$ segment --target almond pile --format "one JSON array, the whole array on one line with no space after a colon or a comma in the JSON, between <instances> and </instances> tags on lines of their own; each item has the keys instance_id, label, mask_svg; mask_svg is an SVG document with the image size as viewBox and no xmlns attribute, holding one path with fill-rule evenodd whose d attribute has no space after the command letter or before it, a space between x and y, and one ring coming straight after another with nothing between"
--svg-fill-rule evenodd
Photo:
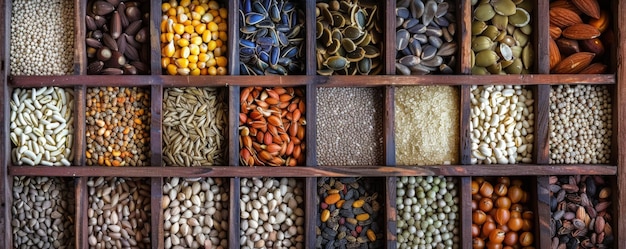
<instances>
[{"instance_id":1,"label":"almond pile","mask_svg":"<svg viewBox=\"0 0 626 249\"><path fill-rule=\"evenodd\" d=\"M550 2L550 26L549 30L550 36L549 45L550 67L551 73L564 74L596 74L605 73L607 69L604 56L606 47L611 43L612 30L609 29L610 19L609 13L605 10L601 9L600 3L596 0L558 0Z\"/></svg>"}]
</instances>

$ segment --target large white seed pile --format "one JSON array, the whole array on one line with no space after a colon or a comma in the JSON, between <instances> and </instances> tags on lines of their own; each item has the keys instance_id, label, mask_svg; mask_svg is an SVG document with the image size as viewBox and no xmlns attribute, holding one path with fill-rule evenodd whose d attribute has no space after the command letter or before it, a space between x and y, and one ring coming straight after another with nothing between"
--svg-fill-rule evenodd
<instances>
[{"instance_id":1,"label":"large white seed pile","mask_svg":"<svg viewBox=\"0 0 626 249\"><path fill-rule=\"evenodd\" d=\"M578 85L560 85L552 88L550 95L550 163L563 163L567 164L576 163L594 164L610 162L612 126L611 94L606 86Z\"/></svg>"},{"instance_id":2,"label":"large white seed pile","mask_svg":"<svg viewBox=\"0 0 626 249\"><path fill-rule=\"evenodd\" d=\"M439 86L412 86L410 87L397 87L395 93L395 127L396 161L398 165L435 165L457 163L458 159L459 141L459 93L455 87Z\"/></svg>"},{"instance_id":3,"label":"large white seed pile","mask_svg":"<svg viewBox=\"0 0 626 249\"><path fill-rule=\"evenodd\" d=\"M499 86L471 86L471 117L470 128L472 157L471 164L500 164L531 163L534 137L534 110L533 105L534 101L532 92L520 86Z\"/></svg>"},{"instance_id":4,"label":"large white seed pile","mask_svg":"<svg viewBox=\"0 0 626 249\"><path fill-rule=\"evenodd\" d=\"M74 53L74 1L50 0L14 0L12 3L10 55L10 61L11 75L64 75L73 73Z\"/></svg>"}]
</instances>

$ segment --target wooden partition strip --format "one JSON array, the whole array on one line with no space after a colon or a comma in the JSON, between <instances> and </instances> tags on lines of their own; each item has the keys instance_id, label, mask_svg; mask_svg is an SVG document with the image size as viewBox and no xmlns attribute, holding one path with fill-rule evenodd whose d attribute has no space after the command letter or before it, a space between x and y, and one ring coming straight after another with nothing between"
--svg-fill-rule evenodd
<instances>
[{"instance_id":1,"label":"wooden partition strip","mask_svg":"<svg viewBox=\"0 0 626 249\"><path fill-rule=\"evenodd\" d=\"M239 8L238 3L241 1L223 1L228 4L227 9L228 7L228 35L229 39L227 42L229 48L227 52L228 60L228 75L239 75L239 42Z\"/></svg>"},{"instance_id":2,"label":"wooden partition strip","mask_svg":"<svg viewBox=\"0 0 626 249\"><path fill-rule=\"evenodd\" d=\"M317 64L316 51L316 40L315 36L316 32L316 18L315 14L316 10L315 1L313 0L305 0L305 22L304 26L305 32L305 71L306 75L316 75Z\"/></svg>"},{"instance_id":3,"label":"wooden partition strip","mask_svg":"<svg viewBox=\"0 0 626 249\"><path fill-rule=\"evenodd\" d=\"M397 248L397 213L396 202L397 192L396 194L397 184L396 186L397 177L386 177L386 190L385 205L386 209L385 220L385 227L386 235L385 233L386 243L386 248Z\"/></svg>"},{"instance_id":4,"label":"wooden partition strip","mask_svg":"<svg viewBox=\"0 0 626 249\"><path fill-rule=\"evenodd\" d=\"M304 244L305 248L316 248L316 229L318 216L317 193L317 177L307 177L305 180L305 217L304 229L305 233L305 242Z\"/></svg>"},{"instance_id":5,"label":"wooden partition strip","mask_svg":"<svg viewBox=\"0 0 626 249\"><path fill-rule=\"evenodd\" d=\"M395 86L386 86L384 90L384 102L385 100L383 111L383 134L384 156L384 164L388 166L395 166L396 162L395 131Z\"/></svg>"},{"instance_id":6,"label":"wooden partition strip","mask_svg":"<svg viewBox=\"0 0 626 249\"><path fill-rule=\"evenodd\" d=\"M75 209L76 207L75 226L75 244L76 248L89 248L88 239L89 234L88 227L88 210L89 206L88 195L88 189L87 185L88 177L77 177L75 188L76 188L76 202Z\"/></svg>"},{"instance_id":7,"label":"wooden partition strip","mask_svg":"<svg viewBox=\"0 0 626 249\"><path fill-rule=\"evenodd\" d=\"M227 138L228 140L228 147L227 151L228 155L228 165L239 165L239 134L238 130L239 122L240 104L239 100L240 88L239 86L229 86L228 111L228 123L229 125Z\"/></svg>"},{"instance_id":8,"label":"wooden partition strip","mask_svg":"<svg viewBox=\"0 0 626 249\"><path fill-rule=\"evenodd\" d=\"M305 92L306 98L306 111L305 116L306 120L305 137L306 149L305 153L306 161L306 166L310 166L314 167L317 166L317 149L316 145L317 129L317 86L312 83L307 83ZM316 188L314 188L311 190L315 192Z\"/></svg>"},{"instance_id":9,"label":"wooden partition strip","mask_svg":"<svg viewBox=\"0 0 626 249\"><path fill-rule=\"evenodd\" d=\"M549 43L550 36L549 35L549 1L535 0L532 5L536 6L531 14L531 22L535 23L531 25L535 28L532 35L535 48L535 71L539 74L549 74L550 70Z\"/></svg>"},{"instance_id":10,"label":"wooden partition strip","mask_svg":"<svg viewBox=\"0 0 626 249\"><path fill-rule=\"evenodd\" d=\"M535 245L539 248L551 248L551 241L550 220L551 214L550 203L549 176L537 176L536 193L536 206L535 227L539 228L534 230L539 237L535 240Z\"/></svg>"},{"instance_id":11,"label":"wooden partition strip","mask_svg":"<svg viewBox=\"0 0 626 249\"><path fill-rule=\"evenodd\" d=\"M460 137L460 143L459 150L460 160L460 164L465 165L471 164L471 141L469 125L470 121L471 113L470 90L470 86L460 86L460 113L460 125L459 123L460 131L459 133Z\"/></svg>"},{"instance_id":12,"label":"wooden partition strip","mask_svg":"<svg viewBox=\"0 0 626 249\"><path fill-rule=\"evenodd\" d=\"M230 201L229 205L230 209L229 218L229 231L228 238L229 248L240 248L240 201L240 177L235 177L230 179Z\"/></svg>"},{"instance_id":13,"label":"wooden partition strip","mask_svg":"<svg viewBox=\"0 0 626 249\"><path fill-rule=\"evenodd\" d=\"M150 47L151 45L150 54L150 69L151 75L162 75L161 60L161 48L160 35L161 33L160 26L162 18L161 1L150 1L150 18L151 20L149 25L150 41Z\"/></svg>"},{"instance_id":14,"label":"wooden partition strip","mask_svg":"<svg viewBox=\"0 0 626 249\"><path fill-rule=\"evenodd\" d=\"M622 14L626 12L626 2L622 1L617 1L614 13L618 13L614 16L616 20L614 26L617 39L615 46L617 47L616 60L617 69L616 73L618 82L616 91L617 95L613 104L617 110L617 135L617 158L617 184L618 202L615 211L615 222L617 230L614 234L617 242L617 248L626 248L626 170L626 112L626 87L624 87L624 80L626 80L626 69L624 66L624 55L626 55L626 17Z\"/></svg>"},{"instance_id":15,"label":"wooden partition strip","mask_svg":"<svg viewBox=\"0 0 626 249\"><path fill-rule=\"evenodd\" d=\"M152 85L150 90L151 98L151 103L150 110L151 115L150 126L150 159L151 165L156 166L161 166L163 161L162 158L162 117L163 95L163 90L162 86L158 85Z\"/></svg>"},{"instance_id":16,"label":"wooden partition strip","mask_svg":"<svg viewBox=\"0 0 626 249\"><path fill-rule=\"evenodd\" d=\"M460 177L458 186L459 186L458 194L460 195L458 206L459 210L460 241L461 245L460 248L467 249L472 249L472 235L471 231L472 219L472 209L471 205L472 201L471 190L471 177Z\"/></svg>"},{"instance_id":17,"label":"wooden partition strip","mask_svg":"<svg viewBox=\"0 0 626 249\"><path fill-rule=\"evenodd\" d=\"M458 58L459 70L458 69L459 74L467 75L471 74L471 68L472 66L470 62L472 50L471 49L471 26L473 14L472 11L471 0L458 0L457 3L457 13L458 23L456 33L456 39L458 44L459 54Z\"/></svg>"},{"instance_id":18,"label":"wooden partition strip","mask_svg":"<svg viewBox=\"0 0 626 249\"><path fill-rule=\"evenodd\" d=\"M387 44L384 47L384 51L382 51L383 61L385 66L384 71L386 75L391 75L395 74L396 39L396 0L392 0L390 1L385 1L379 7L384 7L384 18L384 29L383 33L384 37L384 44Z\"/></svg>"},{"instance_id":19,"label":"wooden partition strip","mask_svg":"<svg viewBox=\"0 0 626 249\"><path fill-rule=\"evenodd\" d=\"M85 75L87 71L88 60L87 60L85 40L86 34L85 22L86 10L86 1L78 0L74 0L74 11L75 15L74 26L74 65L73 67L74 75Z\"/></svg>"},{"instance_id":20,"label":"wooden partition strip","mask_svg":"<svg viewBox=\"0 0 626 249\"><path fill-rule=\"evenodd\" d=\"M552 87L548 85L538 85L533 87L535 99L534 106L535 117L534 126L534 136L535 138L533 150L533 159L535 163L544 165L549 163L549 148L550 132L549 125L550 119L549 115L550 113L550 92Z\"/></svg>"},{"instance_id":21,"label":"wooden partition strip","mask_svg":"<svg viewBox=\"0 0 626 249\"><path fill-rule=\"evenodd\" d=\"M159 177L151 178L151 236L151 247L154 249L164 248L164 231L163 210L161 202L163 193L162 190L163 182L163 178Z\"/></svg>"},{"instance_id":22,"label":"wooden partition strip","mask_svg":"<svg viewBox=\"0 0 626 249\"><path fill-rule=\"evenodd\" d=\"M74 110L73 114L75 118L74 119L74 139L72 151L74 155L72 162L76 165L81 166L85 165L85 161L86 141L86 123L86 86L74 86Z\"/></svg>"},{"instance_id":23,"label":"wooden partition strip","mask_svg":"<svg viewBox=\"0 0 626 249\"><path fill-rule=\"evenodd\" d=\"M9 135L9 123L7 118L9 114L9 105L4 102L0 107L0 168L0 193L0 247L6 248L10 248L10 222L5 222L10 220L10 208L4 205L10 205L8 199L11 195L9 192L8 178L7 171L8 163L10 159ZM11 1L0 0L0 6L5 6L0 21L0 46L0 98L6 101L10 99L7 87L7 78L9 70L9 45L7 40L10 34L10 7Z\"/></svg>"}]
</instances>

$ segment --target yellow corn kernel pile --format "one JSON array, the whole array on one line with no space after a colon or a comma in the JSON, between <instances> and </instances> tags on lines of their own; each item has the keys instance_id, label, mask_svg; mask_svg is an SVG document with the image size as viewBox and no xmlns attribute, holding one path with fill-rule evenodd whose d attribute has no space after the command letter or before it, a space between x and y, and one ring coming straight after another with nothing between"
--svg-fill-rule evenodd
<instances>
[{"instance_id":1,"label":"yellow corn kernel pile","mask_svg":"<svg viewBox=\"0 0 626 249\"><path fill-rule=\"evenodd\" d=\"M226 42L228 38L227 33L227 8L221 7L217 1L199 0L171 0L161 5L163 14L161 25L161 66L169 75L223 75L227 74Z\"/></svg>"}]
</instances>

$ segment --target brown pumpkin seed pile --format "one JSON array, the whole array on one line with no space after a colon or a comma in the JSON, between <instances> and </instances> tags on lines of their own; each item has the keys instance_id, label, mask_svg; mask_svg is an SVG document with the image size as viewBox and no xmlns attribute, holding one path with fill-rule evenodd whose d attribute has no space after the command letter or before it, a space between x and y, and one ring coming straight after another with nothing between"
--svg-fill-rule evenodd
<instances>
[{"instance_id":1,"label":"brown pumpkin seed pile","mask_svg":"<svg viewBox=\"0 0 626 249\"><path fill-rule=\"evenodd\" d=\"M568 164L583 163L588 164L609 163L611 154L612 116L611 95L607 86L578 85L560 85L552 88L550 95L550 163L557 164L563 163Z\"/></svg>"},{"instance_id":2,"label":"brown pumpkin seed pile","mask_svg":"<svg viewBox=\"0 0 626 249\"><path fill-rule=\"evenodd\" d=\"M101 87L87 89L86 111L86 165L117 166L141 166L149 164L150 124L150 93L145 89L134 87L129 88L123 87Z\"/></svg>"},{"instance_id":3,"label":"brown pumpkin seed pile","mask_svg":"<svg viewBox=\"0 0 626 249\"><path fill-rule=\"evenodd\" d=\"M316 5L316 44L318 74L323 75L341 74L346 75L363 74L361 75L378 74L383 70L383 63L381 59L383 22L381 16L385 14L373 3L364 3L357 0L332 0L327 2L319 0Z\"/></svg>"},{"instance_id":4,"label":"brown pumpkin seed pile","mask_svg":"<svg viewBox=\"0 0 626 249\"><path fill-rule=\"evenodd\" d=\"M383 216L381 211L384 210L379 201L384 198L376 193L374 179L364 179L351 177L345 178L322 177L318 179L318 202L320 217L317 221L316 234L316 248L383 248Z\"/></svg>"},{"instance_id":5,"label":"brown pumpkin seed pile","mask_svg":"<svg viewBox=\"0 0 626 249\"><path fill-rule=\"evenodd\" d=\"M406 75L415 74L419 75L433 73L451 74L456 63L456 59L454 55L457 49L457 45L454 41L454 37L456 30L455 3L451 1L419 0L397 0L396 11L396 73Z\"/></svg>"},{"instance_id":6,"label":"brown pumpkin seed pile","mask_svg":"<svg viewBox=\"0 0 626 249\"><path fill-rule=\"evenodd\" d=\"M608 179L602 176L578 176L551 176L549 181L551 216L550 230L552 238L552 248L611 248L615 239L612 230L612 224L613 222L611 206L611 193L613 188L607 183Z\"/></svg>"},{"instance_id":7,"label":"brown pumpkin seed pile","mask_svg":"<svg viewBox=\"0 0 626 249\"><path fill-rule=\"evenodd\" d=\"M167 166L201 166L224 165L227 144L225 140L225 135L227 128L227 89L188 87L190 88L171 88L165 90L163 101L163 160Z\"/></svg>"},{"instance_id":8,"label":"brown pumpkin seed pile","mask_svg":"<svg viewBox=\"0 0 626 249\"><path fill-rule=\"evenodd\" d=\"M72 179L65 180L61 178L39 177L29 177L21 176L19 177L13 177L13 205L11 209L12 218L11 223L13 234L13 244L15 248L74 248L74 224L73 220L75 207L74 183Z\"/></svg>"},{"instance_id":9,"label":"brown pumpkin seed pile","mask_svg":"<svg viewBox=\"0 0 626 249\"><path fill-rule=\"evenodd\" d=\"M317 96L317 148L317 160L319 165L381 165L383 161L382 127L383 119L383 97L381 89L375 88L319 88Z\"/></svg>"},{"instance_id":10,"label":"brown pumpkin seed pile","mask_svg":"<svg viewBox=\"0 0 626 249\"><path fill-rule=\"evenodd\" d=\"M534 48L531 42L532 34L531 15L533 6L533 2L529 0L514 1L510 0L499 0L495 1L474 1L473 10L473 21L471 27L472 41L471 45L472 49L471 57L472 73L477 75L492 74L526 74L531 70L534 62Z\"/></svg>"}]
</instances>

